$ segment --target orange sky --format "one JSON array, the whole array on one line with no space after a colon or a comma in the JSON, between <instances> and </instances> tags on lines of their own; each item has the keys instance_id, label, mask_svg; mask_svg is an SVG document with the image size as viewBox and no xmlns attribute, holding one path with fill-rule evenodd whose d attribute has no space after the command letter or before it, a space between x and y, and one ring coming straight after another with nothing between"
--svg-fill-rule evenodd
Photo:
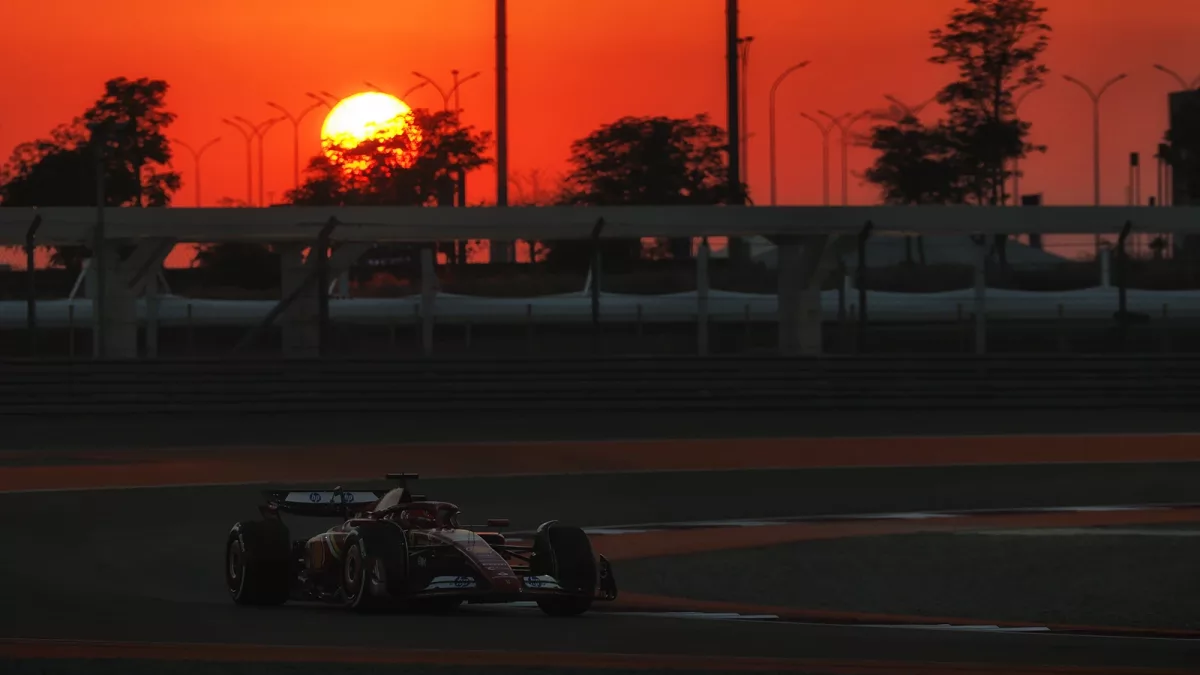
<instances>
[{"instance_id":1,"label":"orange sky","mask_svg":"<svg viewBox=\"0 0 1200 675\"><path fill-rule=\"evenodd\" d=\"M462 88L466 121L490 130L494 121L493 9L491 0L398 1L394 0L182 0L0 0L0 151L42 135L90 105L109 76L153 76L171 82L170 105L180 116L171 134L196 145L216 136L225 137L204 159L204 203L245 195L244 140L219 120L237 114L259 121L272 115L267 99L296 109L308 103L304 92L324 89L345 96L364 89L364 79L397 93L414 84L413 69L448 81L451 68L484 74ZM710 113L723 124L723 0L510 0L511 165L514 172L561 170L571 140L622 115ZM927 63L929 30L941 24L957 0L743 0L743 33L755 36L751 62L751 188L759 203L767 202L767 90L775 76L789 64L809 58L814 63L786 83L779 96L780 203L820 203L820 138L812 124L796 116L801 110L838 112L881 105L884 92L916 103L931 95L946 73ZM1027 161L1024 192L1045 191L1050 204L1091 202L1089 105L1082 91L1062 81L1061 72L1095 83L1125 69L1133 76L1105 97L1105 198L1123 202L1129 151L1152 155L1166 120L1165 100L1173 82L1150 66L1160 61L1190 77L1200 73L1200 0L1044 0L1056 31L1047 60L1054 72L1048 89L1031 97L1022 110L1034 123L1034 141L1050 144L1050 154ZM284 123L268 134L265 190L279 198L292 184L291 127ZM321 118L313 113L301 126L304 157L317 152ZM191 156L180 152L176 161L185 182L176 204L194 203ZM494 197L495 174L485 169L470 182L471 200ZM876 192L852 177L852 202L873 203ZM427 88L410 97L413 107L441 105L438 94ZM859 171L871 160L868 150L854 149L851 166ZM1154 172L1149 162L1143 192L1154 195ZM837 198L839 169L834 152L834 194Z\"/></svg>"}]
</instances>

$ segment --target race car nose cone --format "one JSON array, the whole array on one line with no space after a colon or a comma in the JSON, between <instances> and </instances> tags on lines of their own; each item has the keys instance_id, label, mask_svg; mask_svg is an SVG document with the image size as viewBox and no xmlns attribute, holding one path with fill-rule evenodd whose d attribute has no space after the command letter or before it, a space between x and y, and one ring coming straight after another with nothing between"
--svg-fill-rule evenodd
<instances>
[{"instance_id":1,"label":"race car nose cone","mask_svg":"<svg viewBox=\"0 0 1200 675\"><path fill-rule=\"evenodd\" d=\"M493 588L497 591L502 592L512 592L514 593L522 591L520 580L515 576L506 576L504 577L496 577L492 579Z\"/></svg>"}]
</instances>

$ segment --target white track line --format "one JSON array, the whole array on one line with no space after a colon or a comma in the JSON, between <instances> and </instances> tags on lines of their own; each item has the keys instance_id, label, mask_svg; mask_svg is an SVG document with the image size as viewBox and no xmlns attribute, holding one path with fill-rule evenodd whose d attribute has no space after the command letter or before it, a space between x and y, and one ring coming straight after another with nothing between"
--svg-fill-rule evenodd
<instances>
[{"instance_id":1,"label":"white track line","mask_svg":"<svg viewBox=\"0 0 1200 675\"><path fill-rule=\"evenodd\" d=\"M1200 504L1192 503L1154 503L1147 504L1065 507L1039 507L962 510L939 512L907 512L790 516L770 518L664 522L627 524L608 526L596 526L584 528L586 532L594 534L612 534L639 533L672 530L741 527L776 526L797 523L813 523L849 520L877 520L900 519L914 520L962 518L1000 514L1027 514L1083 512L1087 513L1198 508ZM512 535L532 533L523 531L513 531Z\"/></svg>"},{"instance_id":2,"label":"white track line","mask_svg":"<svg viewBox=\"0 0 1200 675\"><path fill-rule=\"evenodd\" d=\"M1066 537L1077 536L1092 537L1115 536L1166 537L1182 538L1200 537L1200 529L1194 530L1183 530L1179 529L1167 530L1096 527L1089 528L1052 528L963 531L953 533L959 536L1016 536L1039 537Z\"/></svg>"}]
</instances>

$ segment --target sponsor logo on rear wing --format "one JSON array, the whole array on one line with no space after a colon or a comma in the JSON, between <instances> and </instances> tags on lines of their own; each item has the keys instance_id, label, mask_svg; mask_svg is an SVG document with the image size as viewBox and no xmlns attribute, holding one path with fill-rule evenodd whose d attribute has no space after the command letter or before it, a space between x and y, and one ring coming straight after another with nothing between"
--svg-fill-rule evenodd
<instances>
[{"instance_id":1,"label":"sponsor logo on rear wing","mask_svg":"<svg viewBox=\"0 0 1200 675\"><path fill-rule=\"evenodd\" d=\"M384 495L387 491L351 490L342 491L332 490L277 490L265 492L265 496L269 504L281 511L301 514L322 515L335 515L347 509L359 510L370 507Z\"/></svg>"},{"instance_id":2,"label":"sponsor logo on rear wing","mask_svg":"<svg viewBox=\"0 0 1200 675\"><path fill-rule=\"evenodd\" d=\"M287 493L281 501L288 503L314 504L355 504L370 503L378 500L381 497L372 491L345 491L341 492L331 491L293 491Z\"/></svg>"}]
</instances>

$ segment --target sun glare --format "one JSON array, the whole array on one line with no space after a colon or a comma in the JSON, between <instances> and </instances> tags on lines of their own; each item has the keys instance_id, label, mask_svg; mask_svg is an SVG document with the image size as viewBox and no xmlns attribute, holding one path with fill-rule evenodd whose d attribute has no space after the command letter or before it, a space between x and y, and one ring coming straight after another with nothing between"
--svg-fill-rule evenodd
<instances>
[{"instance_id":1,"label":"sun glare","mask_svg":"<svg viewBox=\"0 0 1200 675\"><path fill-rule=\"evenodd\" d=\"M404 132L408 124L407 114L411 112L410 107L398 98L382 92L366 92L353 95L340 101L329 113L322 127L321 135L328 154L333 148L352 149L368 139L385 139L397 136Z\"/></svg>"}]
</instances>

